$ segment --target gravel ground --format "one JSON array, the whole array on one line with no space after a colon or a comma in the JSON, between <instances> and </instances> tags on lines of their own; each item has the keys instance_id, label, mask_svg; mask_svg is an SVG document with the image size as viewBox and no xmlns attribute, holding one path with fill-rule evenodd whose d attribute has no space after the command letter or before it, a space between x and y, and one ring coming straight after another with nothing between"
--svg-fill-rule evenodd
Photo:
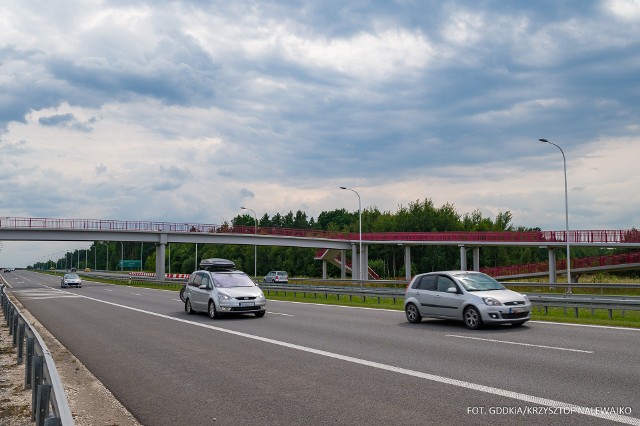
<instances>
[{"instance_id":1,"label":"gravel ground","mask_svg":"<svg viewBox=\"0 0 640 426\"><path fill-rule=\"evenodd\" d=\"M61 378L73 416L75 424L79 426L136 426L140 425L126 409L74 356L51 335L18 303L12 298L22 313L36 329L45 342L54 359L56 367ZM31 420L31 389L24 389L24 364L17 365L17 348L12 347L12 339L3 316L0 315L0 426L30 426L34 424Z\"/></svg>"}]
</instances>

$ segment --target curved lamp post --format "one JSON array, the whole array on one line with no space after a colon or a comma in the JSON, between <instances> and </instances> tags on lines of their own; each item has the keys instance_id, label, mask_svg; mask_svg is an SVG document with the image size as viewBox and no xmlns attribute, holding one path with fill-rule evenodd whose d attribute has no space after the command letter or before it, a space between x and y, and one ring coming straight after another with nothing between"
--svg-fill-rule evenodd
<instances>
[{"instance_id":1,"label":"curved lamp post","mask_svg":"<svg viewBox=\"0 0 640 426\"><path fill-rule=\"evenodd\" d=\"M364 275L363 267L362 238L362 222L361 203L361 199L359 193L353 189L347 187L341 186L340 189L347 190L354 192L358 196L359 226L359 263L358 261L359 269L359 279L362 280Z\"/></svg>"},{"instance_id":2,"label":"curved lamp post","mask_svg":"<svg viewBox=\"0 0 640 426\"><path fill-rule=\"evenodd\" d=\"M567 277L568 283L567 292L571 294L571 278L570 255L569 226L568 211L568 192L567 179L566 162L566 158L564 152L560 146L541 137L539 140L541 142L550 144L557 147L560 151L562 153L564 169L564 178L565 200L565 209L566 231L566 241L567 263Z\"/></svg>"},{"instance_id":3,"label":"curved lamp post","mask_svg":"<svg viewBox=\"0 0 640 426\"><path fill-rule=\"evenodd\" d=\"M254 245L254 278L257 279L257 245ZM244 210L248 210L252 212L254 216L254 224L255 222L254 229L254 234L257 235L257 216L254 210L253 209L247 208L242 206L241 209Z\"/></svg>"}]
</instances>

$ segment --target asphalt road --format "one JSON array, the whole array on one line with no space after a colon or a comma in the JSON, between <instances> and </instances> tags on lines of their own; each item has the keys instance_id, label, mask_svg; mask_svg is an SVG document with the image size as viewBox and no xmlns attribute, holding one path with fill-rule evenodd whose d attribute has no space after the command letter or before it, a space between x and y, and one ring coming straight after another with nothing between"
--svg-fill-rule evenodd
<instances>
[{"instance_id":1,"label":"asphalt road","mask_svg":"<svg viewBox=\"0 0 640 426\"><path fill-rule=\"evenodd\" d=\"M5 275L19 301L63 344L94 373L143 425L260 423L265 424L440 424L526 424L598 425L617 422L640 425L640 400L637 396L640 379L640 330L575 326L531 321L521 328L498 327L471 332L458 323L428 319L417 325L407 323L402 312L269 301L264 319L251 316L213 320L204 314L187 316L176 292L109 285L84 281L82 289L59 289L59 278L22 270Z\"/></svg>"}]
</instances>

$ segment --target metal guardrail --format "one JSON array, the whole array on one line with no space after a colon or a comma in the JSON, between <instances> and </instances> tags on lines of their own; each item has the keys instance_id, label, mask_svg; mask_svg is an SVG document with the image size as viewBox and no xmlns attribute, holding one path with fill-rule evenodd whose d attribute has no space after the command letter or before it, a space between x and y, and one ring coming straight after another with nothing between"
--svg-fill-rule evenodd
<instances>
[{"instance_id":1,"label":"metal guardrail","mask_svg":"<svg viewBox=\"0 0 640 426\"><path fill-rule=\"evenodd\" d=\"M73 426L74 422L64 389L53 359L44 341L11 300L5 292L5 284L1 284L0 289L0 301L13 346L17 348L17 364L25 363L25 389L32 389L32 402L31 419L37 426Z\"/></svg>"},{"instance_id":2,"label":"metal guardrail","mask_svg":"<svg viewBox=\"0 0 640 426\"><path fill-rule=\"evenodd\" d=\"M393 304L404 300L404 292L408 281L403 280L395 281L355 281L347 279L323 280L329 285L317 285L318 279L290 279L293 283L286 284L256 283L268 294L281 292L286 296L288 292L295 297L299 294L328 299L328 295L334 295L339 301L342 297L352 302L354 297L362 298L364 302L372 297L380 305L383 299L392 299ZM540 306L548 315L548 309L552 307L564 308L565 314L569 308L574 310L574 317L578 317L580 308L591 309L592 313L596 310L606 310L610 319L613 319L613 311L620 311L624 317L625 311L640 311L640 297L628 296L614 296L562 293L555 294L533 293L525 292L533 306ZM110 274L108 278L132 284L179 285L186 283L185 279L177 279L160 282L151 277L142 277L117 274ZM570 288L607 289L625 289L640 290L640 283L571 283ZM567 289L568 283L540 283L518 282L502 282L507 287L534 288ZM309 282L314 284L303 284ZM349 283L353 285L344 285Z\"/></svg>"},{"instance_id":3,"label":"metal guardrail","mask_svg":"<svg viewBox=\"0 0 640 426\"><path fill-rule=\"evenodd\" d=\"M595 310L607 310L609 318L613 318L613 311L621 311L623 316L626 310L640 310L640 297L628 296L595 296L580 294L555 294L525 293L533 305L543 307L547 315L549 307L559 307L564 309L566 314L567 309L572 308L576 317L578 317L580 308ZM281 291L286 297L287 293L293 294L294 298L299 294L303 295L312 294L316 297L322 294L326 299L330 295L336 296L338 300L342 297L348 297L350 301L355 297L361 297L364 302L368 298L374 298L380 303L383 298L393 299L394 305L398 299L404 300L404 289L390 288L372 288L324 286L285 285L259 284L265 293L273 292L277 294ZM551 284L517 283L518 286L539 287L550 287L565 288L567 284ZM614 288L640 288L638 284L620 284ZM598 288L603 285L584 284L587 287Z\"/></svg>"}]
</instances>

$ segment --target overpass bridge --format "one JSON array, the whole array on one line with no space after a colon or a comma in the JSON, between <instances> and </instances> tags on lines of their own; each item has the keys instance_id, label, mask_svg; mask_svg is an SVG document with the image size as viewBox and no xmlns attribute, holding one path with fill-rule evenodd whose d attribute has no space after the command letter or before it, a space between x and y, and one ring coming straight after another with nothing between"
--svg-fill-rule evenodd
<instances>
[{"instance_id":1,"label":"overpass bridge","mask_svg":"<svg viewBox=\"0 0 640 426\"><path fill-rule=\"evenodd\" d=\"M339 254L340 259L347 259L347 252L351 250L351 259L361 260L353 263L352 277L359 277L358 264L368 265L368 246L373 245L399 245L404 247L406 278L411 278L411 246L438 245L458 246L460 250L461 269L467 270L467 251L472 250L473 270L480 270L479 251L481 247L496 246L538 247L548 249L550 269L548 273L552 283L556 281L556 250L565 247L567 238L572 246L630 248L640 249L640 230L585 230L559 231L439 232L386 232L364 233L348 233L303 229L166 222L82 219L0 217L0 240L11 241L112 241L153 243L156 247L156 277L163 281L165 268L165 248L168 243L219 244L301 247L328 250ZM328 259L322 259L325 277ZM344 275L345 261L341 260Z\"/></svg>"}]
</instances>

